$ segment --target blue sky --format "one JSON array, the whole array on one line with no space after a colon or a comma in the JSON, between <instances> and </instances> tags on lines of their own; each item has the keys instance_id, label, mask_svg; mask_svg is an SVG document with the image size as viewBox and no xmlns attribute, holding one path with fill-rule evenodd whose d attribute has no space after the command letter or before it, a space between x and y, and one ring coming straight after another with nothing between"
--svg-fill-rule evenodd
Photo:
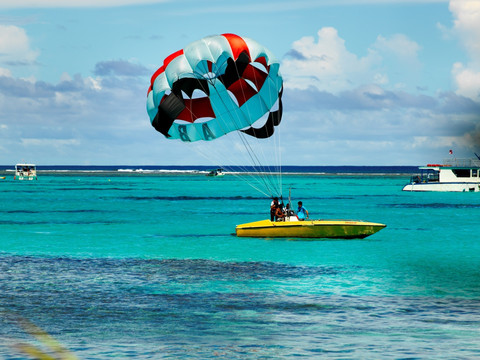
<instances>
[{"instance_id":1,"label":"blue sky","mask_svg":"<svg viewBox=\"0 0 480 360\"><path fill-rule=\"evenodd\" d=\"M247 0L242 2L178 0L173 1L47 0L0 0L0 164L14 164L22 160L42 164L93 164L132 165L207 164L205 159L180 142L168 141L151 127L145 108L146 94L151 76L166 56L205 36L230 32L252 38L270 49L279 59L284 80L284 114L281 129L282 164L289 165L416 165L441 162L452 148L456 157L472 157L474 152L480 153L480 0L420 0L414 1L372 0L265 1Z\"/></svg>"}]
</instances>

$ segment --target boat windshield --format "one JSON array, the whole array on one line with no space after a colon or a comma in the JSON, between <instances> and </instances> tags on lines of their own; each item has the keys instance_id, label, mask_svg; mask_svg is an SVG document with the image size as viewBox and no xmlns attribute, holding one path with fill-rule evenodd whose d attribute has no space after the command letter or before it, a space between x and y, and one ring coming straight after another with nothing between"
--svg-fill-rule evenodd
<instances>
[{"instance_id":1,"label":"boat windshield","mask_svg":"<svg viewBox=\"0 0 480 360\"><path fill-rule=\"evenodd\" d=\"M434 169L422 169L420 174L415 175L411 177L411 183L423 183L438 182L439 180L439 171Z\"/></svg>"},{"instance_id":2,"label":"boat windshield","mask_svg":"<svg viewBox=\"0 0 480 360\"><path fill-rule=\"evenodd\" d=\"M18 170L20 170L25 171L23 172L35 170L35 166L29 165L18 165L16 166Z\"/></svg>"}]
</instances>

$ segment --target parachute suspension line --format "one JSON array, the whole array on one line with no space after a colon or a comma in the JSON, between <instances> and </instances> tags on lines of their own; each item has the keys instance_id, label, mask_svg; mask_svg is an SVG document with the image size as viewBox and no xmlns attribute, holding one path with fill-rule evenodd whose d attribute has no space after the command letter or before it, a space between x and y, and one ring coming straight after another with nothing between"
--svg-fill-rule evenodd
<instances>
[{"instance_id":1,"label":"parachute suspension line","mask_svg":"<svg viewBox=\"0 0 480 360\"><path fill-rule=\"evenodd\" d=\"M241 140L244 144L251 159L253 164L258 167L260 167L262 171L258 173L263 182L265 186L272 196L276 193L275 183L272 183L271 178L267 174L264 167L261 163L251 146L251 145L247 139L245 134L241 133L242 132L237 132Z\"/></svg>"},{"instance_id":2,"label":"parachute suspension line","mask_svg":"<svg viewBox=\"0 0 480 360\"><path fill-rule=\"evenodd\" d=\"M253 188L265 195L270 197L281 196L282 192L282 185L281 163L279 160L279 145L276 138L273 136L275 160L276 164L271 164L276 167L273 171L268 164L264 165L248 140L248 135L240 131L236 131L242 144L246 150L251 163L256 171L257 177L243 165L238 166L250 179L263 186L269 194L261 190L260 186L256 186L250 181L245 181ZM220 93L214 84L219 80L215 77L206 77L199 72L193 73L197 79L205 79L218 94ZM234 114L228 111L228 115L237 128L241 128L241 124L240 113ZM226 119L218 123L223 133L227 135ZM205 89L201 81L199 81L199 87L203 90L205 94L209 93L208 89ZM259 146L263 160L268 159L263 150L263 147ZM202 152L198 151L204 157L211 161L211 157ZM228 109L221 95L219 98L223 104L224 108ZM238 79L242 79L236 66L235 68ZM246 96L243 88L241 88L242 94L245 98ZM273 178L275 173L277 178L276 184ZM242 178L240 175L232 171L237 177ZM272 134L268 134L268 138L271 139ZM258 79L254 79L256 84ZM216 161L217 165L220 162ZM250 64L249 66L254 66ZM264 100L260 97L262 101Z\"/></svg>"},{"instance_id":3,"label":"parachute suspension line","mask_svg":"<svg viewBox=\"0 0 480 360\"><path fill-rule=\"evenodd\" d=\"M271 174L271 170L267 171L261 162L250 144L246 138L246 135L237 130L237 132L243 145L247 151L247 153L249 156L251 164L255 167L260 168L261 171L257 171L257 175L262 181L265 188L272 194L278 193L278 188L276 192L275 190L276 186L272 183L271 178L266 175L267 172ZM240 127L240 120L239 115L233 115L232 113L228 113L228 114L232 121L238 127ZM213 81L209 81L212 86L218 94L218 90L214 85L215 80L211 80ZM245 168L244 169L245 172L250 175L250 177L254 178L253 174ZM227 105L222 101L224 107L227 108ZM222 126L222 130L225 134L227 133ZM222 99L221 97L218 98Z\"/></svg>"},{"instance_id":4,"label":"parachute suspension line","mask_svg":"<svg viewBox=\"0 0 480 360\"><path fill-rule=\"evenodd\" d=\"M268 190L274 194L279 194L279 189L281 195L281 187L280 190L273 181L273 175L274 171L270 168L270 164L263 165L259 159L256 153L252 149L248 140L248 138L244 133L238 132L239 135L248 146L248 149L250 149L252 154L255 158L258 165L263 173L263 178L266 183L268 182L274 191ZM265 155L263 147L259 147L262 153L263 160L268 160L268 157ZM237 70L237 77L240 78L240 74L238 72L238 68L234 68ZM267 139L271 139L270 136L274 135L269 133ZM274 146L275 154L278 147ZM245 97L245 94L242 87L242 93ZM274 145L275 145L276 140L274 136ZM249 64L250 67L254 65ZM263 101L262 97L259 98ZM253 74L255 77L255 72ZM266 186L270 189L268 185Z\"/></svg>"},{"instance_id":5,"label":"parachute suspension line","mask_svg":"<svg viewBox=\"0 0 480 360\"><path fill-rule=\"evenodd\" d=\"M274 145L275 152L275 156L277 164L277 181L279 185L281 195L283 192L283 181L282 164L282 160L281 155L282 151L281 144L281 132L280 128L282 127L277 127L276 132L276 136L272 137L274 138L275 146ZM278 99L278 102L280 102L280 99ZM277 105L280 106L280 104Z\"/></svg>"},{"instance_id":6,"label":"parachute suspension line","mask_svg":"<svg viewBox=\"0 0 480 360\"><path fill-rule=\"evenodd\" d=\"M250 157L250 161L254 166L258 167L265 173L265 168L261 162L258 158L250 145L247 140L245 136L242 137L243 133L238 132L241 140ZM259 173L260 177L263 179L264 185L267 189L269 191L273 193L271 189L272 185L274 188L276 187L264 180L267 178L263 173ZM240 119L238 114L236 119L230 112L229 114L230 118L231 118L238 128L240 128ZM212 78L208 78L207 81L218 94L218 91L215 85L215 81L218 79ZM218 123L221 127L223 133L226 134L227 132L222 124ZM202 74L197 73L197 77L202 77ZM223 98L220 96L219 97L223 103ZM237 71L237 75L240 79L240 75ZM226 109L227 107L224 102L223 104ZM249 173L246 168L244 172ZM254 177L250 172L250 176L253 178Z\"/></svg>"},{"instance_id":7,"label":"parachute suspension line","mask_svg":"<svg viewBox=\"0 0 480 360\"><path fill-rule=\"evenodd\" d=\"M252 149L247 137L244 133L238 132L239 136L249 152L255 159L253 162L260 167L262 172L261 176L267 187L272 194L278 194L279 188L274 183L271 176L267 175L273 173L271 169L269 164L265 165L262 164L257 155ZM262 147L260 149L262 152L263 159L267 159ZM235 66L235 70L237 71L237 78L241 78L237 68ZM245 94L242 87L242 93L245 97ZM269 134L268 139L271 135L273 134ZM251 63L250 66L254 66ZM273 188L273 191L269 188ZM260 99L264 100L261 97ZM254 75L255 77L255 72Z\"/></svg>"},{"instance_id":8,"label":"parachute suspension line","mask_svg":"<svg viewBox=\"0 0 480 360\"><path fill-rule=\"evenodd\" d=\"M219 138L220 145L225 145L232 151L237 150L235 156L226 159L225 153L219 155L223 162L240 161L246 171L240 173L255 179L255 185L248 184L264 194L269 191L271 196L277 195L281 197L282 186L281 177L281 160L279 150L278 136L272 136L274 127L280 122L281 111L272 109L280 100L282 79L278 71L279 63L268 55L268 51L264 47L252 40L242 38L234 34L223 34L199 40L165 58L162 66L152 76L147 97L147 110L151 122L155 129L166 137L194 143L207 149L211 140L225 136L224 142ZM237 132L240 140L229 141L235 136L232 132ZM248 160L254 167L247 170ZM234 149L242 143L244 149ZM206 155L216 155L209 150ZM266 120L260 128L256 126ZM171 135L170 130L175 124L174 130ZM272 172L273 165L279 165ZM258 54L253 57L249 54Z\"/></svg>"},{"instance_id":9,"label":"parachute suspension line","mask_svg":"<svg viewBox=\"0 0 480 360\"><path fill-rule=\"evenodd\" d=\"M225 165L218 155L222 152L215 152L213 153L207 149L200 148L204 145L207 146L211 144L208 142L196 142L191 144L192 146L196 146L195 149L197 153L198 153L208 160L213 163L218 167L223 167L236 177L240 179L256 190L268 197L272 197L272 193L268 194L263 189L268 189L268 185L261 181L261 176L255 176L246 166L239 164L233 164L236 168L240 169L240 173L235 169ZM214 156L216 153L217 157Z\"/></svg>"},{"instance_id":10,"label":"parachute suspension line","mask_svg":"<svg viewBox=\"0 0 480 360\"><path fill-rule=\"evenodd\" d=\"M277 179L276 183L277 187L276 186L277 194L281 195L283 190L282 187L282 178L281 159L280 136L277 128L277 135L273 136L276 128L272 128L272 134L269 133L267 128L268 139L273 139L273 145L275 157L274 155L274 164L267 164L269 172L272 176L272 178L275 173ZM258 83L256 75L258 74L253 71L254 83ZM270 165L274 165L274 171L270 170ZM264 153L262 158L267 159ZM272 94L269 94L271 101L272 99ZM277 102L281 101L277 97ZM269 80L268 76L265 81ZM263 101L262 97L259 98ZM262 149L261 149L263 154L263 147ZM258 69L262 72L263 70Z\"/></svg>"},{"instance_id":11,"label":"parachute suspension line","mask_svg":"<svg viewBox=\"0 0 480 360\"><path fill-rule=\"evenodd\" d=\"M277 136L273 136L272 137L273 133L269 134L267 128L267 137L270 143L273 141L273 149L275 155L273 159L276 164L270 164L267 161L271 160L271 157L267 156L264 151L264 147L260 147L262 158L265 159L263 166L259 160L258 161L262 168L262 171L266 173L265 177L267 178L274 191L272 192L272 196L281 196L282 190L281 182L279 179L279 175L281 178L281 173L279 173L277 163L278 165L278 155L277 157L279 147L277 144ZM248 139L248 138L243 132L238 134L243 138ZM275 173L277 178L276 184L273 180ZM275 166L273 170L269 166L271 165ZM261 97L259 98L263 101ZM246 140L248 144L248 140Z\"/></svg>"},{"instance_id":12,"label":"parachute suspension line","mask_svg":"<svg viewBox=\"0 0 480 360\"><path fill-rule=\"evenodd\" d=\"M275 127L273 127L270 135L267 130L268 138L273 138L274 146L273 145L274 150L275 158L274 156L275 162L273 165L275 169L275 172L269 171L273 174L276 174L277 180L278 189L280 196L283 192L282 185L282 171L281 164L282 164L281 160L280 133L277 127L277 132L275 136L273 136L275 131ZM253 75L256 82L256 74L254 71ZM277 96L277 104L279 105L280 100ZM273 94L269 94L270 98ZM274 100L271 97L270 100ZM268 78L265 80L268 81Z\"/></svg>"},{"instance_id":13,"label":"parachute suspension line","mask_svg":"<svg viewBox=\"0 0 480 360\"><path fill-rule=\"evenodd\" d=\"M202 156L209 161L214 162L215 162L216 166L225 168L226 169L234 176L242 181L246 182L247 184L253 188L267 197L271 197L271 194L268 193L263 190L262 191L262 186L255 185L255 184L256 183L247 181L245 176L241 175L238 172L231 169L227 166L221 164L218 160L218 159L213 160L211 154L207 152L205 152L201 149L198 146L195 150ZM258 184L258 179L252 176L252 179L256 181ZM245 168L245 172L246 174L246 170ZM209 155L206 154L208 153Z\"/></svg>"},{"instance_id":14,"label":"parachute suspension line","mask_svg":"<svg viewBox=\"0 0 480 360\"><path fill-rule=\"evenodd\" d=\"M262 181L255 177L245 166L239 165L238 167L253 180L261 184L263 181L263 187L267 189L270 194L268 194L261 190L259 186L255 186L252 182L246 181L249 185L266 196L272 197L275 192L271 190L272 184L267 183L266 179L269 179L263 174L259 172L259 177ZM246 135L242 133L237 131L244 146L245 147L250 158L250 162L255 166L260 167L265 173L265 170L260 161L255 155L254 151L246 139ZM215 85L216 79L207 79L208 82L217 93L218 95L218 91ZM238 127L240 119L229 113L229 115L233 121ZM205 153L197 149L199 153L210 161L213 159ZM222 125L226 124L220 124L223 134L227 134L227 132ZM207 93L207 89L203 88L202 84L203 83L199 82L200 87ZM237 177L241 178L243 177L232 171ZM201 77L203 75L197 72L197 77ZM218 161L214 161L216 162L217 166L221 167ZM222 101L225 108L227 108L226 104ZM218 98L222 99L221 97Z\"/></svg>"}]
</instances>

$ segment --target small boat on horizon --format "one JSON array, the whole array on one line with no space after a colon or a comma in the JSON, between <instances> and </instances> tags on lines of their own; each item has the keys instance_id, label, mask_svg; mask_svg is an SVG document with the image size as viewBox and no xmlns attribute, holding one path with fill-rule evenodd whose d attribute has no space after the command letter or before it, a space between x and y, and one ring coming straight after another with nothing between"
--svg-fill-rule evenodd
<instances>
[{"instance_id":1,"label":"small boat on horizon","mask_svg":"<svg viewBox=\"0 0 480 360\"><path fill-rule=\"evenodd\" d=\"M20 163L15 165L15 171L14 180L37 180L37 175L36 166L37 165L33 164Z\"/></svg>"},{"instance_id":2,"label":"small boat on horizon","mask_svg":"<svg viewBox=\"0 0 480 360\"><path fill-rule=\"evenodd\" d=\"M221 177L225 175L222 168L216 168L218 169L214 169L208 172L206 176L213 177Z\"/></svg>"},{"instance_id":3,"label":"small boat on horizon","mask_svg":"<svg viewBox=\"0 0 480 360\"><path fill-rule=\"evenodd\" d=\"M281 238L322 238L345 239L360 239L365 238L377 232L386 227L385 224L361 221L353 220L307 220L301 221L295 216L291 216L282 221L272 221L268 219L239 225L236 226L236 236L241 237Z\"/></svg>"},{"instance_id":4,"label":"small boat on horizon","mask_svg":"<svg viewBox=\"0 0 480 360\"><path fill-rule=\"evenodd\" d=\"M420 173L412 176L409 183L403 187L402 191L428 191L451 192L480 192L480 158L478 159L448 159L444 160L443 164L430 164L419 167Z\"/></svg>"}]
</instances>

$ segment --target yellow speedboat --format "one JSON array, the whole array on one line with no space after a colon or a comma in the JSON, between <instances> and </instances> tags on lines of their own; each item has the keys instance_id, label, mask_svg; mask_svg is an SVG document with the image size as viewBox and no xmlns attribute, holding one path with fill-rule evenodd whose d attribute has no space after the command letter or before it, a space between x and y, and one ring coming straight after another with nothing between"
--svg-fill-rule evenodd
<instances>
[{"instance_id":1,"label":"yellow speedboat","mask_svg":"<svg viewBox=\"0 0 480 360\"><path fill-rule=\"evenodd\" d=\"M345 239L364 238L373 234L386 227L385 224L369 222L349 220L311 220L299 221L295 217L290 217L291 220L273 222L269 220L264 220L238 225L236 227L236 235L240 237L257 237L272 238L276 237L295 238L341 238Z\"/></svg>"}]
</instances>

